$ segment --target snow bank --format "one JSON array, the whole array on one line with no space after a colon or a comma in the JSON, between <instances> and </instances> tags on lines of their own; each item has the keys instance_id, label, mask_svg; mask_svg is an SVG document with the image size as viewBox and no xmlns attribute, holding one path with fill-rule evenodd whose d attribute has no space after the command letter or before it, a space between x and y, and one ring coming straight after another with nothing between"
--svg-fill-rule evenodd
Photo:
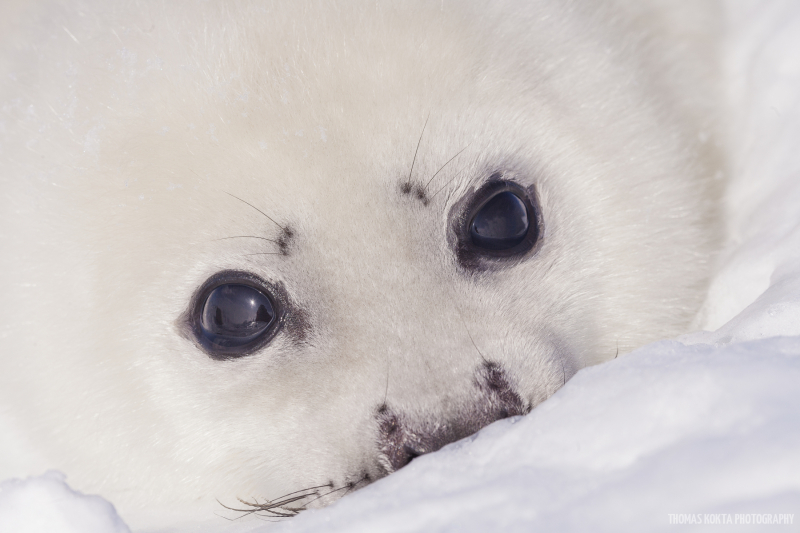
<instances>
[{"instance_id":1,"label":"snow bank","mask_svg":"<svg viewBox=\"0 0 800 533\"><path fill-rule=\"evenodd\" d=\"M496 422L476 435L418 459L400 471L321 510L309 511L281 524L268 524L251 515L233 523L214 517L203 523L183 524L181 531L369 532L378 531L474 532L497 531L607 531L712 530L733 527L737 531L798 530L800 522L800 149L800 7L798 2L773 0L729 3L731 38L727 63L739 115L732 117L736 158L729 201L731 242L725 252L706 307L706 329L713 330L653 344L606 364L582 370L561 390L527 417ZM56 473L0 485L0 531L40 531L46 520L52 520L46 531L127 531L108 502L71 491Z\"/></svg>"},{"instance_id":2,"label":"snow bank","mask_svg":"<svg viewBox=\"0 0 800 533\"><path fill-rule=\"evenodd\" d=\"M99 496L84 495L71 489L65 482L65 475L55 471L50 471L41 476L24 480L11 479L0 483L0 531L6 533L131 533L129 529L116 513L114 506Z\"/></svg>"},{"instance_id":3,"label":"snow bank","mask_svg":"<svg viewBox=\"0 0 800 533\"><path fill-rule=\"evenodd\" d=\"M721 270L711 287L706 328L717 332L693 337L694 341L727 343L776 336L800 336L800 177L800 64L800 5L789 0L763 2L734 0L730 3L731 39L728 66L737 114L732 118L733 142L732 184L728 200L728 224L732 241L728 247Z\"/></svg>"}]
</instances>

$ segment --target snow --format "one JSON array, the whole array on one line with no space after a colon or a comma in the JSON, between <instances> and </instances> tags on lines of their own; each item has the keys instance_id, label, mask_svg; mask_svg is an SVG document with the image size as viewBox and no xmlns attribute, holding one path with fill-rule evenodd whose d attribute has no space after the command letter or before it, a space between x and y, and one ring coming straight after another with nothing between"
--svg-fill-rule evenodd
<instances>
[{"instance_id":1,"label":"snow","mask_svg":"<svg viewBox=\"0 0 800 533\"><path fill-rule=\"evenodd\" d=\"M738 113L731 118L735 156L728 204L731 241L722 257L705 311L705 331L655 343L606 364L582 370L559 391L527 417L501 420L473 436L417 459L400 471L350 495L325 509L307 511L277 525L222 509L218 510L233 522L214 517L198 523L173 523L165 509L163 522L145 529L149 531L391 532L396 531L456 532L515 531L608 531L713 530L734 527L736 531L797 530L800 519L800 153L796 146L800 141L800 4L789 0L733 1L728 6L730 37L727 65ZM50 471L42 476L0 483L0 531L37 532L128 532L110 502L70 490L62 474Z\"/></svg>"},{"instance_id":2,"label":"snow","mask_svg":"<svg viewBox=\"0 0 800 533\"><path fill-rule=\"evenodd\" d=\"M72 490L66 483L64 474L54 471L49 471L43 475L25 480L12 479L0 482L0 531L5 532L91 533L131 533L129 529L117 514L112 504L98 496L88 496Z\"/></svg>"}]
</instances>

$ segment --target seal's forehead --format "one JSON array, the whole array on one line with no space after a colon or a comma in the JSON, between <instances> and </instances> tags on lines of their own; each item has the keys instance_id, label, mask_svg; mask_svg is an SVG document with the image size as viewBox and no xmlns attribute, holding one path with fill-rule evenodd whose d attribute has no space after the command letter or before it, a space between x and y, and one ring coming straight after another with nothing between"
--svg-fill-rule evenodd
<instances>
[{"instance_id":1,"label":"seal's forehead","mask_svg":"<svg viewBox=\"0 0 800 533\"><path fill-rule=\"evenodd\" d=\"M502 36L488 19L442 17L432 6L379 7L365 5L323 13L298 7L279 6L232 19L222 7L208 4L192 15L206 21L202 36L179 20L164 5L164 20L175 22L176 36L160 31L138 35L122 57L113 56L115 63L159 59L161 67L136 76L137 99L116 99L113 114L95 97L98 112L118 115L130 105L126 120L107 120L101 135L107 140L101 159L138 198L167 186L180 191L215 189L242 196L283 221L299 214L332 231L341 225L361 221L366 228L377 213L385 215L396 205L398 191L410 182L424 188L426 196L455 197L523 149L528 159L546 160L531 132L544 131L553 138L554 113L538 103L548 95L539 89L546 78L545 60L515 61L518 50L504 48ZM190 206L202 226L215 224L211 214L220 195L205 194L203 209ZM109 75L108 94L132 90L119 75ZM142 102L158 111L141 118ZM269 25L258 24L265 16L273 19ZM540 69L540 75L531 77L529 69ZM368 15L369 26L358 22Z\"/></svg>"},{"instance_id":2,"label":"seal's forehead","mask_svg":"<svg viewBox=\"0 0 800 533\"><path fill-rule=\"evenodd\" d=\"M338 190L363 182L363 174L383 175L408 169L427 114L436 115L427 131L428 139L442 137L436 122L449 122L448 139L436 141L444 156L465 146L465 139L454 138L452 123L459 120L459 109L470 108L473 115L480 114L474 96L488 58L480 57L479 33L466 22L438 15L432 7L417 6L431 15L422 18L403 9L369 6L304 13L302 8L274 6L231 21L223 8L217 14L212 3L191 16L205 19L202 37L186 23L171 18L169 5L164 7L164 21L154 21L156 31L126 38L124 53L114 53L116 45L98 63L108 62L109 76L95 85L95 93L113 95L136 92L136 99L98 96L80 101L109 116L101 135L115 138L105 156L118 159L108 164L128 166L120 145L136 156L133 165L148 165L152 170L138 179L160 178L161 168L190 181L197 174L200 182L213 176L216 184L250 179L269 188L263 193L291 193L292 185L313 182L329 183ZM432 145L423 142L417 167L423 167ZM171 21L177 32L173 37L157 29ZM142 105L159 111L139 120ZM498 95L497 89L483 88L484 95ZM273 20L268 26L257 22L266 16ZM118 121L119 114L130 110L125 121ZM370 19L369 26L359 23L364 16ZM131 68L148 64L146 72ZM458 106L455 100L471 104ZM379 160L384 168L372 165Z\"/></svg>"}]
</instances>

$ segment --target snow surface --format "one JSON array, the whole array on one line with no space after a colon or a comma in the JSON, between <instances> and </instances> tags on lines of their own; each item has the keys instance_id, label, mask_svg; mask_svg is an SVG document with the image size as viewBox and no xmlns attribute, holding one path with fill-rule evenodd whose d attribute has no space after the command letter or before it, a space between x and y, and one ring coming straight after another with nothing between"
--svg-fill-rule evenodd
<instances>
[{"instance_id":1,"label":"snow surface","mask_svg":"<svg viewBox=\"0 0 800 533\"><path fill-rule=\"evenodd\" d=\"M0 482L0 532L105 533L130 533L130 529L117 514L112 504L98 496L88 496L72 490L66 483L64 474L56 471L50 471L41 476L24 480L13 479Z\"/></svg>"},{"instance_id":2,"label":"snow surface","mask_svg":"<svg viewBox=\"0 0 800 533\"><path fill-rule=\"evenodd\" d=\"M558 392L526 417L499 421L471 437L416 460L402 470L344 498L328 508L304 512L296 518L274 525L249 515L230 522L218 517L195 523L173 523L167 510L146 531L388 532L578 531L604 532L678 530L800 531L800 148L800 4L791 0L752 1L728 3L730 35L727 64L737 113L732 119L734 158L728 208L730 240L706 304L706 331L649 345L611 362L582 370ZM40 477L0 483L0 532L128 532L110 502L70 490L60 473L48 472ZM242 515L221 509L220 514L232 519Z\"/></svg>"}]
</instances>

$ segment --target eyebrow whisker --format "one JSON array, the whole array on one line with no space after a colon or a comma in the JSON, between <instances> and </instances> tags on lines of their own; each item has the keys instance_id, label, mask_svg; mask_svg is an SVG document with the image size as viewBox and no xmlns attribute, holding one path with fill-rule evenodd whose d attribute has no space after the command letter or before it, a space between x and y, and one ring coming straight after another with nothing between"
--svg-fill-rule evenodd
<instances>
[{"instance_id":1,"label":"eyebrow whisker","mask_svg":"<svg viewBox=\"0 0 800 533\"><path fill-rule=\"evenodd\" d=\"M428 187L436 176L442 170L451 162L469 147L473 143L470 143L452 157L438 170L434 174L426 184L423 189L423 191L426 191Z\"/></svg>"},{"instance_id":2,"label":"eyebrow whisker","mask_svg":"<svg viewBox=\"0 0 800 533\"><path fill-rule=\"evenodd\" d=\"M431 200L441 192L449 185L458 177L460 173L463 168L456 172L453 177L432 195L428 198L429 202Z\"/></svg>"},{"instance_id":3,"label":"eyebrow whisker","mask_svg":"<svg viewBox=\"0 0 800 533\"><path fill-rule=\"evenodd\" d=\"M417 144L409 173L407 180L408 183L411 183L411 177L421 142L425 130L430 116L430 112L426 119L419 139Z\"/></svg>"},{"instance_id":4,"label":"eyebrow whisker","mask_svg":"<svg viewBox=\"0 0 800 533\"><path fill-rule=\"evenodd\" d=\"M241 238L249 238L258 239L270 242L277 244L279 244L278 241L271 239L263 237L257 236L242 235L238 236L235 236L225 237L217 239L214 239L214 241L226 240L230 239Z\"/></svg>"},{"instance_id":5,"label":"eyebrow whisker","mask_svg":"<svg viewBox=\"0 0 800 533\"><path fill-rule=\"evenodd\" d=\"M272 218L260 209L248 202L226 191L221 191L226 194L240 201L254 209L260 213L282 230L285 230L285 228L279 224Z\"/></svg>"}]
</instances>

